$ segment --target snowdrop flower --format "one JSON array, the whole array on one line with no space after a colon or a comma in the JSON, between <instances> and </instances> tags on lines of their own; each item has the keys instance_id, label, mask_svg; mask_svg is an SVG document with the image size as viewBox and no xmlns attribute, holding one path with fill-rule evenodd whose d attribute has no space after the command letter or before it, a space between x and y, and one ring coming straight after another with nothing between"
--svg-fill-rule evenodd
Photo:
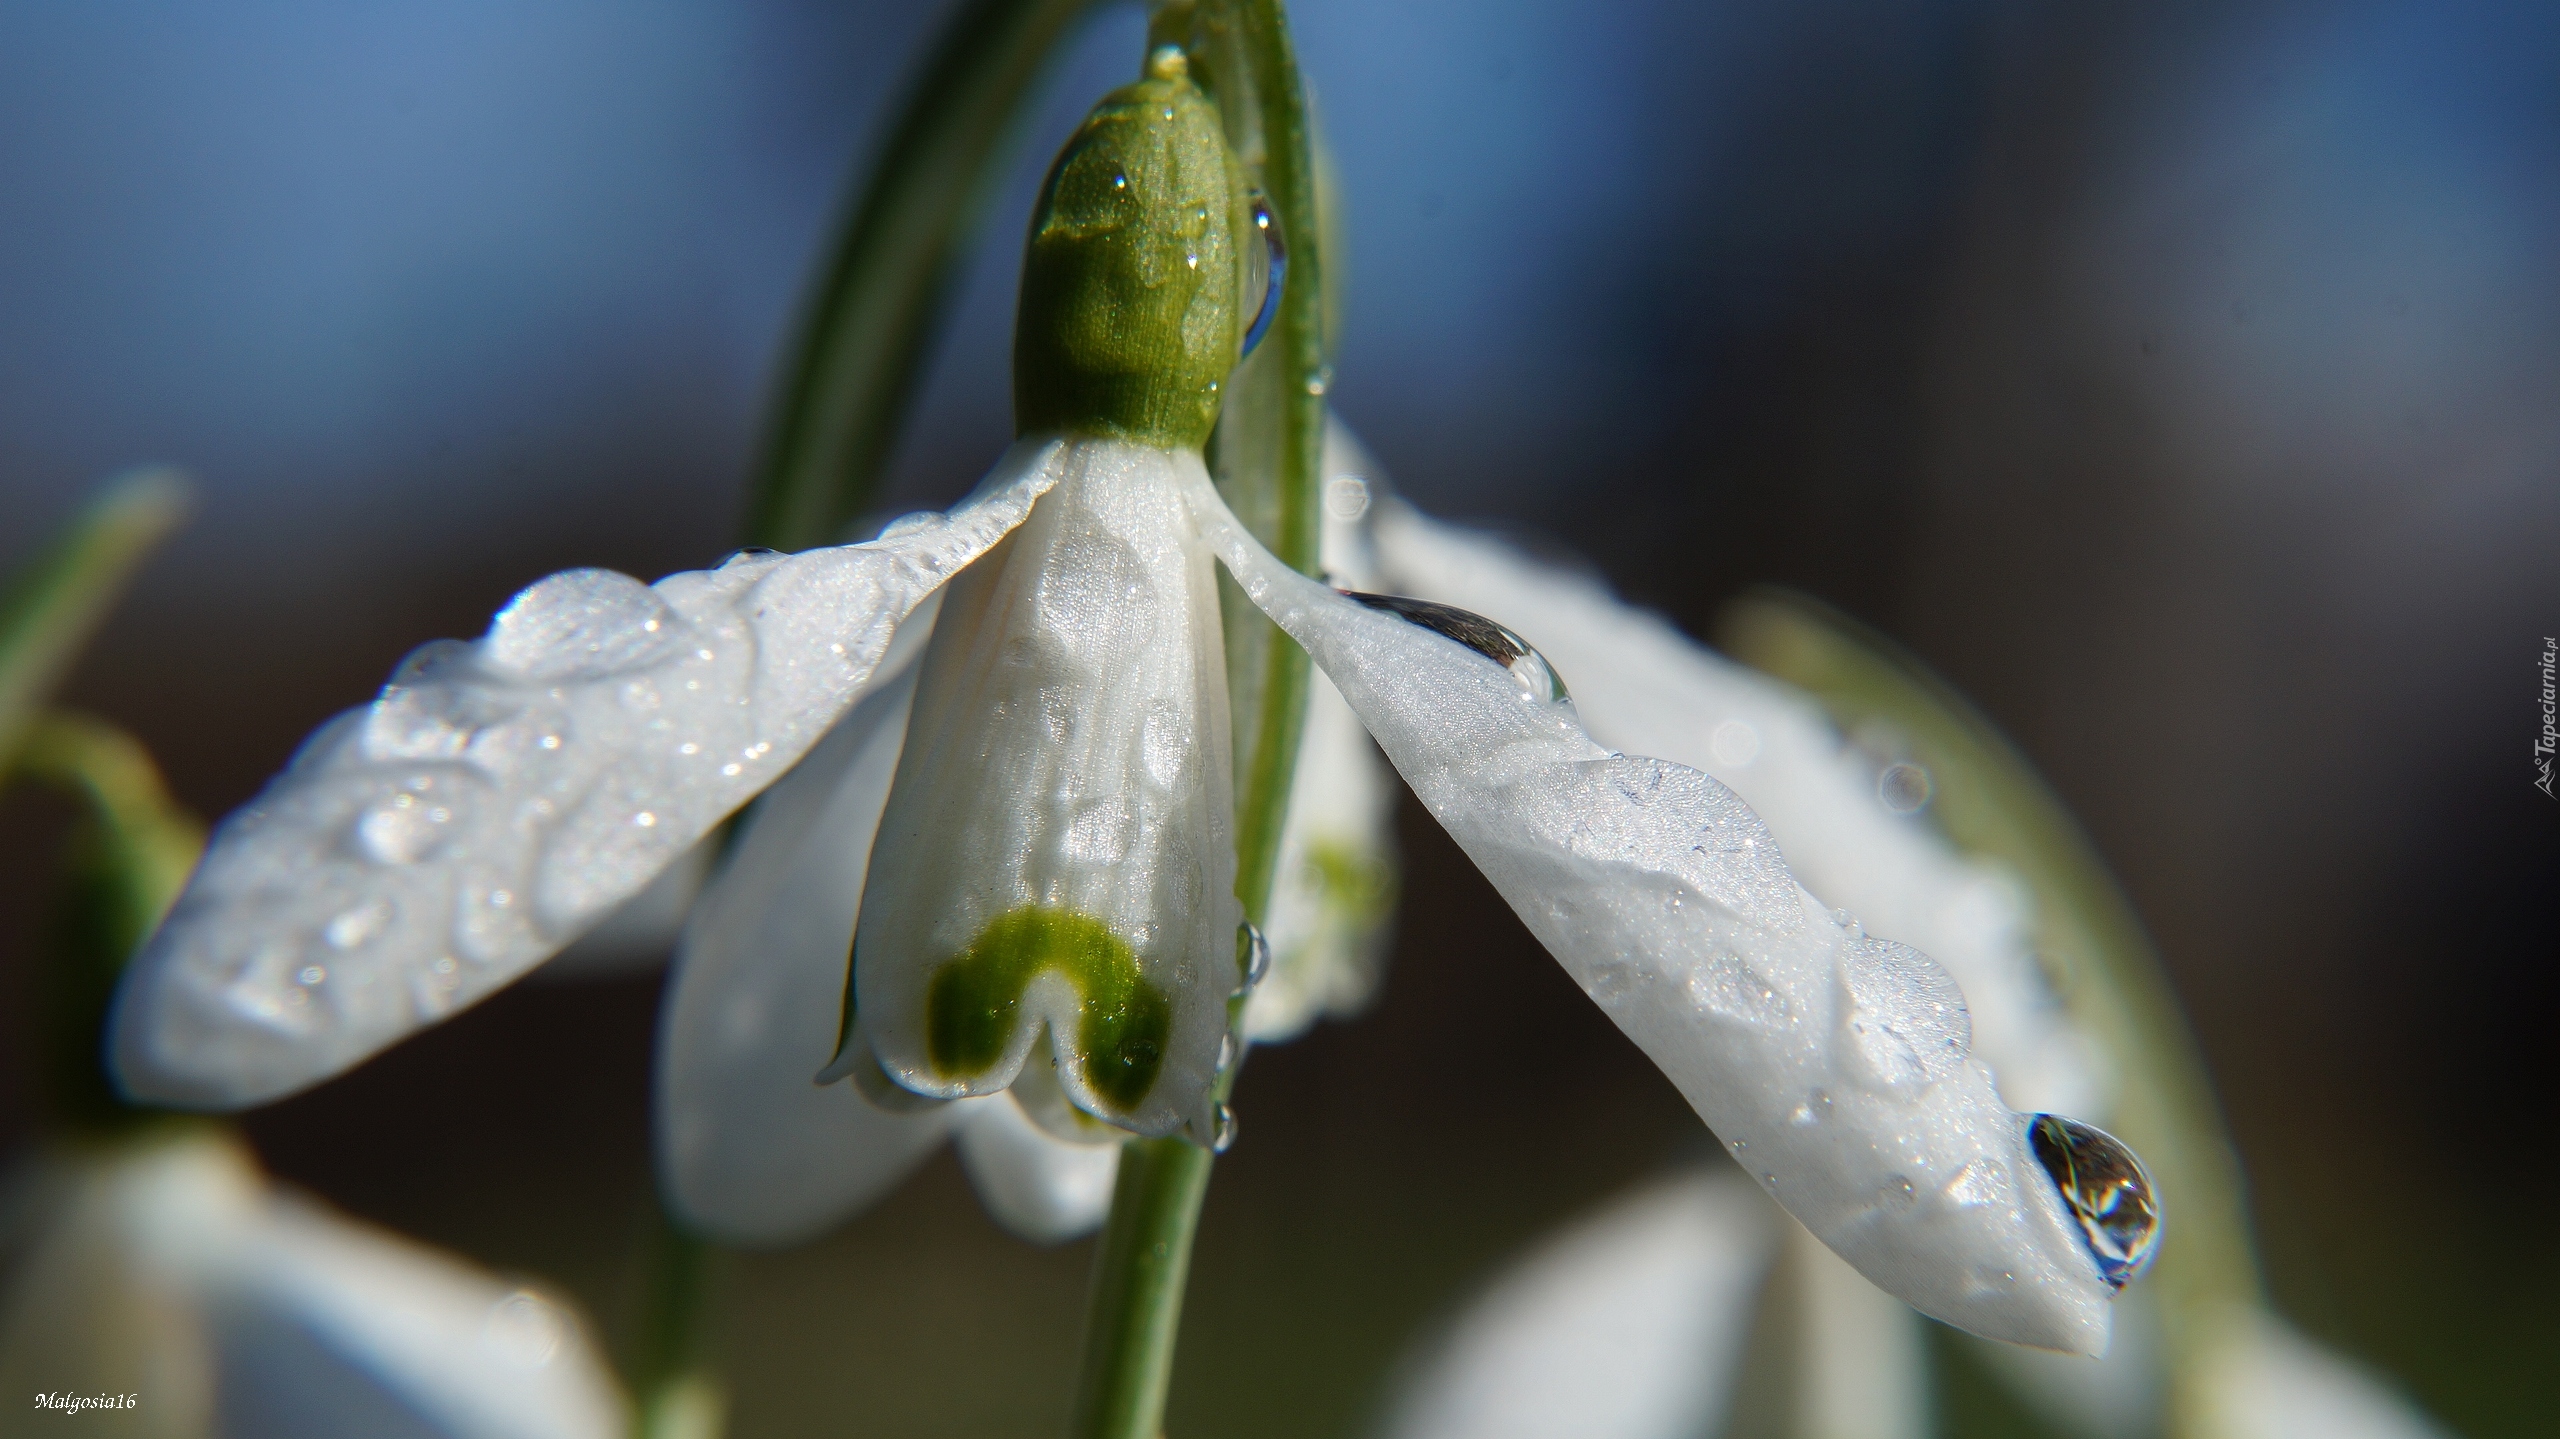
<instances>
[{"instance_id":1,"label":"snowdrop flower","mask_svg":"<svg viewBox=\"0 0 2560 1439\"><path fill-rule=\"evenodd\" d=\"M809 1082L809 1058L836 1045L846 952L859 916L870 851L908 730L917 658L940 600L929 597L881 663L882 677L806 758L756 803L718 878L694 912L678 956L659 1052L658 1151L665 1193L693 1226L736 1245L786 1245L810 1239L868 1207L950 1136L989 1213L1016 1235L1045 1244L1091 1232L1108 1213L1123 1131L1090 1121L1033 1067L1028 1109L1016 1091L941 1105L883 1107ZM1329 681L1315 675L1272 905L1269 972L1247 999L1243 1032L1255 1044L1287 1039L1323 1015L1358 1008L1374 986L1396 878L1388 827L1393 795L1374 746ZM1366 501L1327 506L1323 562L1336 576L1367 574Z\"/></svg>"},{"instance_id":2,"label":"snowdrop flower","mask_svg":"<svg viewBox=\"0 0 2560 1439\"><path fill-rule=\"evenodd\" d=\"M2147 1185L2123 1148L2088 1128L2011 1111L1993 1089L1956 982L1915 948L1868 935L1801 887L1757 814L1706 773L1596 744L1554 670L1506 629L1446 605L1342 594L1282 566L1228 512L1200 457L1238 348L1247 193L1212 112L1171 50L1095 110L1053 169L1034 224L1016 340L1017 445L961 507L895 523L875 541L791 556L752 555L651 586L599 570L553 576L517 597L478 644L433 644L409 658L377 703L326 726L256 802L226 823L185 896L131 971L116 1019L115 1062L135 1096L196 1106L249 1104L314 1083L511 980L567 942L889 691L891 646L939 598L913 677L893 756L852 924L851 979L838 982L834 1052L793 1056L881 1104L910 1107L1002 1096L1049 1132L1227 1137L1217 1082L1241 1048L1230 1004L1266 967L1236 902L1227 691L1213 556L1328 676L1390 761L1565 967L1673 1079L1760 1183L1862 1272L1927 1312L1993 1337L2090 1353L2105 1345L2107 1300L2142 1260L2153 1228ZM685 1108L687 1062L671 1058L673 1166L756 1143L702 1137L759 1117ZM698 1020L675 1014L671 1051L727 1022L707 960ZM798 1195L754 1222L805 1225L822 1205ZM766 993L806 1015L815 991L776 981Z\"/></svg>"},{"instance_id":3,"label":"snowdrop flower","mask_svg":"<svg viewBox=\"0 0 2560 1439\"><path fill-rule=\"evenodd\" d=\"M627 1419L617 1390L574 1314L555 1301L370 1226L345 1219L268 1181L236 1139L193 1126L111 1146L65 1147L20 1168L9 1198L19 1262L0 1306L0 1377L13 1393L133 1400L110 1421L153 1436L402 1434L474 1439L599 1439L622 1434ZM21 1403L11 1405L0 1430L51 1433L62 1416Z\"/></svg>"}]
</instances>

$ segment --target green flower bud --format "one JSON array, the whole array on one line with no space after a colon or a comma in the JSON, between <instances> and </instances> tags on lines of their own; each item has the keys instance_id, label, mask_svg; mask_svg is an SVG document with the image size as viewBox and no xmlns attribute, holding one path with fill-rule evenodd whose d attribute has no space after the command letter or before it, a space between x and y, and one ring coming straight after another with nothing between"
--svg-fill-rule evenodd
<instances>
[{"instance_id":1,"label":"green flower bud","mask_svg":"<svg viewBox=\"0 0 2560 1439\"><path fill-rule=\"evenodd\" d=\"M1182 52L1168 47L1150 57L1147 78L1105 96L1070 140L1048 178L1033 220L1016 329L1014 374L1017 433L1059 432L1124 438L1167 448L1199 449L1216 421L1226 379L1239 358L1242 275L1235 238L1250 227L1246 180L1225 141L1216 107L1189 78Z\"/></svg>"}]
</instances>

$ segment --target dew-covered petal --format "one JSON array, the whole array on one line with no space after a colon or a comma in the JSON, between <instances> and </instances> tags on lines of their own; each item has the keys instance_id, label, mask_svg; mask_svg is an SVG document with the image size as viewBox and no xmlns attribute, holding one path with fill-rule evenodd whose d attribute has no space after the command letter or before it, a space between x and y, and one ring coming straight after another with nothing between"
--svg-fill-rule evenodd
<instances>
[{"instance_id":1,"label":"dew-covered petal","mask_svg":"<svg viewBox=\"0 0 2560 1439\"><path fill-rule=\"evenodd\" d=\"M1057 1078L1079 1109L1139 1134L1215 1136L1210 1087L1227 1033L1227 1001L1237 987L1237 905L1223 644L1213 564L1192 523L1185 485L1209 488L1199 457L1114 440L1069 440L1059 480L1007 542L948 589L925 657L909 731L871 862L855 951L858 1033L900 1086L943 1098L1008 1088L1045 1034L1058 1061Z\"/></svg>"},{"instance_id":2,"label":"dew-covered petal","mask_svg":"<svg viewBox=\"0 0 2560 1439\"><path fill-rule=\"evenodd\" d=\"M1552 954L1674 1082L1742 1164L1792 1213L1871 1280L1934 1317L1995 1338L2087 1353L2104 1349L2108 1286L2026 1143L2028 1119L1999 1102L1987 1067L1971 1055L1961 992L1925 954L1845 927L1796 882L1760 819L1727 788L1685 765L1601 749L1584 731L1556 676L1496 626L1362 604L1287 570L1208 496L1199 502L1208 534L1246 592L1328 672L1407 782Z\"/></svg>"},{"instance_id":3,"label":"dew-covered petal","mask_svg":"<svg viewBox=\"0 0 2560 1439\"><path fill-rule=\"evenodd\" d=\"M987 1212L1013 1234L1037 1244L1055 1244L1094 1232L1109 1214L1124 1133L1100 1126L1104 1134L1080 1142L1056 1136L1032 1120L1012 1093L961 1102L967 1107L957 1124L956 1143L959 1155Z\"/></svg>"},{"instance_id":4,"label":"dew-covered petal","mask_svg":"<svg viewBox=\"0 0 2560 1439\"><path fill-rule=\"evenodd\" d=\"M154 1104L233 1108L277 1097L321 1080L509 982L597 921L798 760L866 687L899 625L919 601L1010 531L1056 478L1060 446L1023 444L1012 450L972 501L945 515L908 516L873 542L790 555L752 554L649 586L605 570L555 574L516 596L478 643L434 642L409 656L375 703L326 724L253 802L224 822L186 892L128 973L114 1021L113 1059L130 1096Z\"/></svg>"},{"instance_id":5,"label":"dew-covered petal","mask_svg":"<svg viewBox=\"0 0 2560 1439\"><path fill-rule=\"evenodd\" d=\"M1963 856L1917 813L1888 804L1879 759L1848 744L1808 697L1694 643L1661 617L1621 602L1600 579L1535 560L1497 537L1441 523L1396 500L1377 504L1372 540L1385 583L1397 591L1506 619L1570 680L1577 711L1596 743L1625 752L1658 756L1709 774L1738 794L1769 827L1800 881L1826 904L1850 911L1868 932L1914 946L1944 966L1961 987L1970 1010L1974 1052L1994 1068L2003 1098L2014 1108L2105 1118L2108 1086L2093 1042L2070 1024L2035 963L2025 891L2000 865Z\"/></svg>"},{"instance_id":6,"label":"dew-covered petal","mask_svg":"<svg viewBox=\"0 0 2560 1439\"><path fill-rule=\"evenodd\" d=\"M882 663L882 678L811 752L750 809L721 871L695 908L676 958L657 1051L657 1156L665 1194L676 1213L698 1229L732 1245L790 1245L812 1239L871 1205L924 1158L954 1118L940 1106L893 1114L866 1102L849 1087L811 1082L838 1042L849 952L874 835L895 769L915 686L914 659L933 616L922 607Z\"/></svg>"},{"instance_id":7,"label":"dew-covered petal","mask_svg":"<svg viewBox=\"0 0 2560 1439\"><path fill-rule=\"evenodd\" d=\"M1470 1306L1401 1388L1385 1431L1393 1439L1682 1439L1719 1430L1775 1235L1766 1203L1740 1182L1691 1171L1627 1194L1545 1242L1503 1274Z\"/></svg>"}]
</instances>

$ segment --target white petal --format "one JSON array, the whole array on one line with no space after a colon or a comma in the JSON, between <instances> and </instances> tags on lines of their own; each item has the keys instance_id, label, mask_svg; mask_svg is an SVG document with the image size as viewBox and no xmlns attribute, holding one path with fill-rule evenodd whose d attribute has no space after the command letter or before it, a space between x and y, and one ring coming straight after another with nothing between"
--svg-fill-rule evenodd
<instances>
[{"instance_id":1,"label":"white petal","mask_svg":"<svg viewBox=\"0 0 2560 1439\"><path fill-rule=\"evenodd\" d=\"M1796 1286L1794 1393L1795 1432L1830 1439L1924 1439L1934 1430L1923 1321L1906 1305L1882 1292L1795 1222L1781 1220L1787 1233L1786 1270Z\"/></svg>"},{"instance_id":2,"label":"white petal","mask_svg":"<svg viewBox=\"0 0 2560 1439\"><path fill-rule=\"evenodd\" d=\"M1395 1401L1387 1431L1392 1439L1680 1439L1714 1431L1724 1411L1775 1235L1762 1200L1739 1183L1694 1171L1624 1196L1545 1244L1507 1272L1465 1314Z\"/></svg>"},{"instance_id":3,"label":"white petal","mask_svg":"<svg viewBox=\"0 0 2560 1439\"><path fill-rule=\"evenodd\" d=\"M1053 1041L1061 1080L1080 1108L1140 1134L1215 1134L1208 1091L1227 1031L1227 1001L1237 984L1237 901L1223 647L1214 567L1191 522L1184 485L1208 486L1199 458L1117 441L1070 440L1060 480L1013 536L949 588L925 659L905 748L872 858L855 952L860 1027L897 1082L918 1093L955 1097L1007 1088L1045 1029ZM1125 985L1125 1008L1104 1000Z\"/></svg>"},{"instance_id":4,"label":"white petal","mask_svg":"<svg viewBox=\"0 0 2560 1439\"><path fill-rule=\"evenodd\" d=\"M2297 1333L2271 1316L2255 1316L2236 1342L2218 1351L2220 1365L2209 1386L2218 1432L2232 1439L2445 1439L2447 1432L2395 1391L2354 1364Z\"/></svg>"},{"instance_id":5,"label":"white petal","mask_svg":"<svg viewBox=\"0 0 2560 1439\"><path fill-rule=\"evenodd\" d=\"M134 1178L130 1158L88 1154L43 1157L20 1165L12 1176L13 1224L7 1291L0 1295L0 1381L15 1401L0 1422L0 1435L57 1433L66 1413L27 1408L31 1395L137 1396L136 1407L104 1417L82 1413L81 1432L97 1426L156 1439L200 1439L211 1431L216 1382L212 1341L189 1291L140 1261L118 1195Z\"/></svg>"},{"instance_id":6,"label":"white petal","mask_svg":"<svg viewBox=\"0 0 2560 1439\"><path fill-rule=\"evenodd\" d=\"M1988 1336L2085 1353L2104 1349L2109 1289L2027 1142L2027 1119L1999 1103L1987 1067L1969 1055L1961 992L1924 954L1848 931L1796 883L1756 814L1708 775L1666 761L1610 753L1592 742L1534 655L1501 663L1396 615L1352 601L1281 566L1210 495L1198 499L1206 530L1247 594L1326 669L1408 783L1547 948L1673 1081L1749 1171L1805 1225L1876 1283L1935 1317Z\"/></svg>"},{"instance_id":7,"label":"white petal","mask_svg":"<svg viewBox=\"0 0 2560 1439\"><path fill-rule=\"evenodd\" d=\"M111 1287L152 1294L184 1317L186 1341L210 1359L214 1432L294 1439L355 1434L475 1439L608 1439L627 1422L622 1403L574 1314L554 1302L387 1233L347 1220L269 1187L234 1141L203 1133L132 1148L100 1166L69 1226L113 1233L115 1274L99 1276ZM189 1399L183 1384L161 1392L142 1387L136 1413L147 1421L186 1410ZM104 1389L134 1391L149 1378L131 1374Z\"/></svg>"},{"instance_id":8,"label":"white petal","mask_svg":"<svg viewBox=\"0 0 2560 1439\"><path fill-rule=\"evenodd\" d=\"M652 969L666 961L715 865L719 844L716 832L681 855L640 890L604 916L594 926L532 972L539 981L607 978Z\"/></svg>"},{"instance_id":9,"label":"white petal","mask_svg":"<svg viewBox=\"0 0 2560 1439\"><path fill-rule=\"evenodd\" d=\"M220 1363L223 1432L323 1439L355 1433L453 1436L457 1439L609 1439L622 1433L628 1418L610 1375L575 1314L554 1298L467 1268L442 1255L285 1197L270 1198L260 1223L225 1266L224 1282L206 1298Z\"/></svg>"},{"instance_id":10,"label":"white petal","mask_svg":"<svg viewBox=\"0 0 2560 1439\"><path fill-rule=\"evenodd\" d=\"M650 588L608 570L567 571L520 593L478 643L438 642L411 654L375 703L325 725L255 801L223 823L186 893L128 973L114 1020L114 1059L129 1094L145 1102L222 1108L261 1102L315 1083L512 980L600 918L796 761L865 688L899 624L923 597L1007 534L1055 479L1058 447L1020 444L970 502L945 516L909 516L873 542L794 555L741 555L714 571L679 573Z\"/></svg>"},{"instance_id":11,"label":"white petal","mask_svg":"<svg viewBox=\"0 0 2560 1439\"><path fill-rule=\"evenodd\" d=\"M1089 1234L1101 1225L1110 1209L1124 1134L1112 1130L1110 1140L1080 1143L1056 1137L1031 1120L1011 1093L968 1101L956 1137L959 1155L988 1213L1013 1234L1035 1243L1054 1244Z\"/></svg>"},{"instance_id":12,"label":"white petal","mask_svg":"<svg viewBox=\"0 0 2560 1439\"><path fill-rule=\"evenodd\" d=\"M952 1122L941 1107L894 1115L863 1101L849 1085L817 1086L811 1079L837 1047L851 945L872 843L895 768L915 687L914 657L933 617L922 608L881 666L883 678L806 758L756 802L720 873L697 905L675 962L657 1054L657 1151L664 1189L674 1210L694 1227L731 1244L787 1245L813 1238L867 1207L922 1160Z\"/></svg>"},{"instance_id":13,"label":"white petal","mask_svg":"<svg viewBox=\"0 0 2560 1439\"><path fill-rule=\"evenodd\" d=\"M1395 591L1506 619L1569 679L1579 713L1595 741L1616 750L1659 756L1707 773L1735 791L1766 822L1802 883L1826 904L1852 911L1869 933L1911 945L1941 963L1959 982L1971 1012L1974 1052L1995 1068L2004 1101L2021 1110L2064 1112L2103 1122L2107 1102L2093 1044L2069 1024L2034 960L2024 891L2002 867L1964 857L1915 814L1895 813L1880 799L1876 761L1846 745L1813 701L1687 639L1660 616L1626 605L1597 580L1540 563L1493 537L1437 522L1392 500L1378 507L1373 540L1388 584Z\"/></svg>"},{"instance_id":14,"label":"white petal","mask_svg":"<svg viewBox=\"0 0 2560 1439\"><path fill-rule=\"evenodd\" d=\"M2055 1429L2085 1439L2154 1439L2162 1433L2161 1417L2166 1381L2157 1286L2146 1284L2128 1288L2116 1301L2109 1352L2096 1359L1968 1339L1963 1341L1977 1358Z\"/></svg>"}]
</instances>

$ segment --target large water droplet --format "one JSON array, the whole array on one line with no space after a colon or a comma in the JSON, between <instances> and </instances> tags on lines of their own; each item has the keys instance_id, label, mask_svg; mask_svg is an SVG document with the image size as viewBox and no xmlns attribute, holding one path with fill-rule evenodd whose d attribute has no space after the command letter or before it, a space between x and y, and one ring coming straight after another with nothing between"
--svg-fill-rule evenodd
<instances>
[{"instance_id":1,"label":"large water droplet","mask_svg":"<svg viewBox=\"0 0 2560 1439\"><path fill-rule=\"evenodd\" d=\"M1913 813L1924 807L1933 794L1933 782L1927 770L1919 765L1906 762L1899 762L1888 766L1880 773L1877 786L1879 799L1887 809L1897 813Z\"/></svg>"},{"instance_id":2,"label":"large water droplet","mask_svg":"<svg viewBox=\"0 0 2560 1439\"><path fill-rule=\"evenodd\" d=\"M1850 1002L1844 1021L1851 1040L1870 1072L1889 1087L1916 1087L1940 1080L1962 1064L1970 1045L1970 1020L1961 990L1940 966L1910 946L1871 938L1853 938L1842 941L1840 974Z\"/></svg>"},{"instance_id":3,"label":"large water droplet","mask_svg":"<svg viewBox=\"0 0 2560 1439\"><path fill-rule=\"evenodd\" d=\"M1267 261L1265 288L1260 304L1243 340L1240 354L1249 356L1258 347L1276 318L1283 293L1288 266L1288 251L1276 218L1262 192L1256 190L1250 193L1251 221L1265 242Z\"/></svg>"},{"instance_id":4,"label":"large water droplet","mask_svg":"<svg viewBox=\"0 0 2560 1439\"><path fill-rule=\"evenodd\" d=\"M1239 925L1237 935L1237 963L1242 985L1234 992L1241 994L1247 993L1260 984L1268 972L1271 961L1271 951L1268 941L1257 927L1248 921Z\"/></svg>"},{"instance_id":5,"label":"large water droplet","mask_svg":"<svg viewBox=\"0 0 2560 1439\"><path fill-rule=\"evenodd\" d=\"M2153 1186L2134 1152L2113 1137L2089 1125L2050 1114L2038 1114L2030 1121L2030 1144L2039 1163L2050 1176L2077 1223L2104 1281L2119 1290L2146 1266L2156 1249L2161 1224Z\"/></svg>"},{"instance_id":6,"label":"large water droplet","mask_svg":"<svg viewBox=\"0 0 2560 1439\"><path fill-rule=\"evenodd\" d=\"M1235 1141L1238 1131L1238 1120L1232 1108L1223 1102L1214 1106L1215 1131L1211 1146L1213 1152L1222 1154L1231 1148Z\"/></svg>"},{"instance_id":7,"label":"large water droplet","mask_svg":"<svg viewBox=\"0 0 2560 1439\"><path fill-rule=\"evenodd\" d=\"M644 667L663 660L685 644L682 619L652 589L627 575L603 569L581 569L550 576L518 594L496 618L482 644L484 656L493 666L538 681L590 678Z\"/></svg>"},{"instance_id":8,"label":"large water droplet","mask_svg":"<svg viewBox=\"0 0 2560 1439\"><path fill-rule=\"evenodd\" d=\"M1345 591L1345 596L1373 609L1390 613L1472 650L1511 671L1532 698L1559 703L1570 698L1564 681L1547 660L1517 634L1483 616L1453 606L1405 597Z\"/></svg>"}]
</instances>

